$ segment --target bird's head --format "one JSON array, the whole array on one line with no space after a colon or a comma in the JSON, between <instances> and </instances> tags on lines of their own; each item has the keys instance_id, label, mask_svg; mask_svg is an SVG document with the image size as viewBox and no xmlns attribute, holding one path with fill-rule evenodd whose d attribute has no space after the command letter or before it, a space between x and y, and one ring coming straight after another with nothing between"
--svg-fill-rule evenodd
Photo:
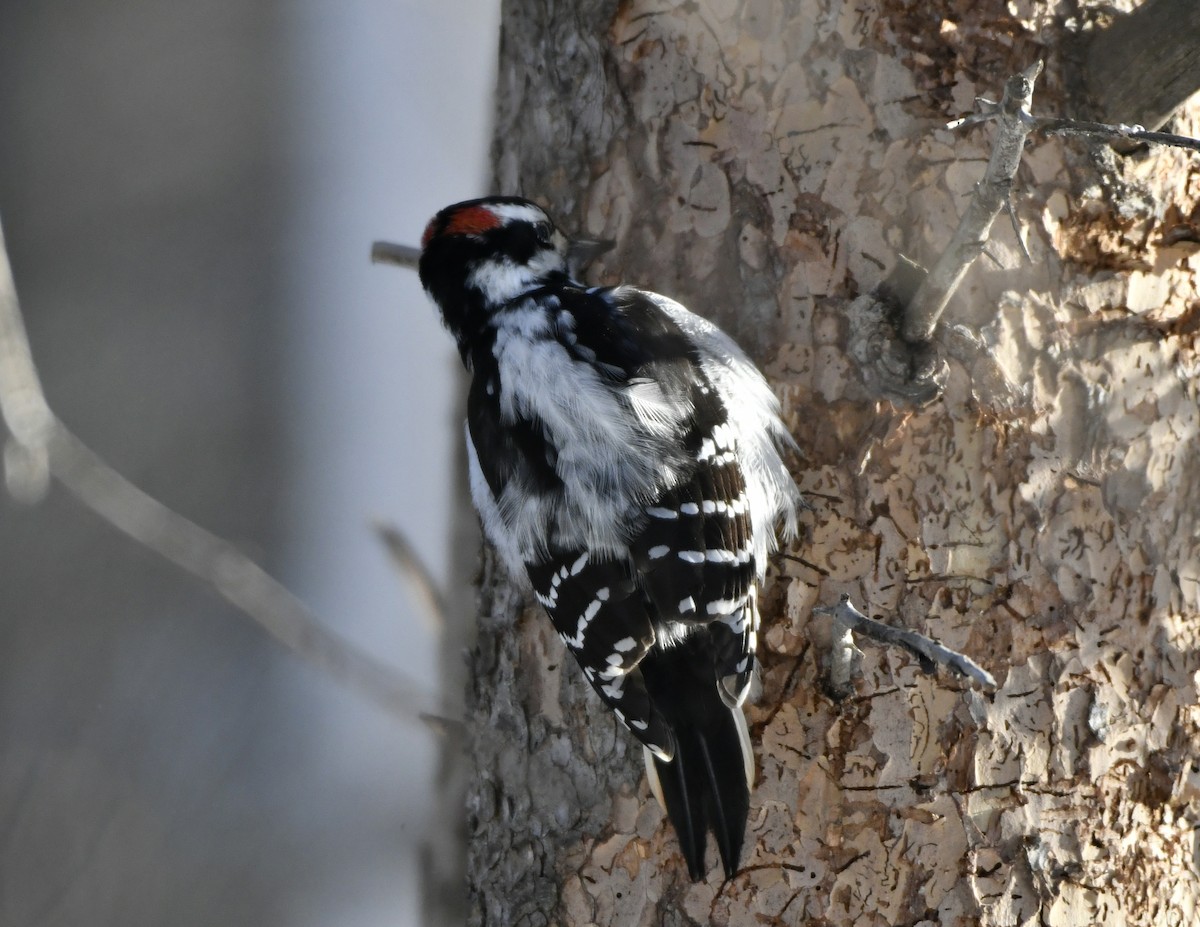
<instances>
[{"instance_id":1,"label":"bird's head","mask_svg":"<svg viewBox=\"0 0 1200 927\"><path fill-rule=\"evenodd\" d=\"M494 196L454 204L441 210L428 224L422 238L419 272L422 284L441 309L448 328L461 337L468 315L493 312L521 295L548 284L569 282L595 257L612 245L607 242L573 241L563 234L541 207L523 198Z\"/></svg>"}]
</instances>

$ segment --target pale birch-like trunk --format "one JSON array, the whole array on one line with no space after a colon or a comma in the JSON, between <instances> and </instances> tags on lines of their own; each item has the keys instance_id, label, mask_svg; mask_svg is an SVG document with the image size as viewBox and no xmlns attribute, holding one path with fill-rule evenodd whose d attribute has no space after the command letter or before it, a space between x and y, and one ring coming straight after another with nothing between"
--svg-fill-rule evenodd
<instances>
[{"instance_id":1,"label":"pale birch-like trunk","mask_svg":"<svg viewBox=\"0 0 1200 927\"><path fill-rule=\"evenodd\" d=\"M1073 3L725 0L692 3L511 0L504 13L497 135L497 191L538 198L569 228L620 243L592 275L596 282L632 281L676 297L723 326L757 358L775 385L804 456L792 464L811 505L802 541L776 559L765 598L761 695L749 713L759 763L741 874L723 887L715 865L707 881L692 886L662 812L649 795L635 743L597 704L541 613L523 604L486 557L470 704L469 876L473 924L904 924L1187 925L1200 918L1200 706L1200 452L1197 377L1200 161L1176 150L1100 158L1079 141L1031 139L1014 200L1033 261L1024 263L1012 229L1003 220L941 324L967 326L986 341L1010 383L951 361L943 397L921 410L901 410L871 394L848 351L851 299L879 284L903 253L928 266L948 240L987 158L992 130L941 128L1039 57L1047 59L1034 110L1065 114L1067 52L1092 14ZM925 677L907 654L867 647L855 695L837 704L822 693L822 623L810 611L845 594L873 615L923 631L972 656L999 679L993 696L944 675ZM1178 132L1200 133L1196 106L1176 117Z\"/></svg>"}]
</instances>

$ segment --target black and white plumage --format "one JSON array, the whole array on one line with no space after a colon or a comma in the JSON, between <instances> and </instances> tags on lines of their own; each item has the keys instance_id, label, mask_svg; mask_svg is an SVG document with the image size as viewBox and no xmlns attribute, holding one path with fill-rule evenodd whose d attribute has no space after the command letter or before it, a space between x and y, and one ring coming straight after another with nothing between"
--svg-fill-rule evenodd
<instances>
[{"instance_id":1,"label":"black and white plumage","mask_svg":"<svg viewBox=\"0 0 1200 927\"><path fill-rule=\"evenodd\" d=\"M757 592L778 527L794 535L799 494L778 451L791 443L773 393L745 354L721 330L664 296L632 287L584 287L570 271L577 250L534 203L511 197L493 197L451 205L432 219L423 235L420 274L473 377L468 398L467 437L472 494L486 534L514 576L529 586L600 698L646 748L651 782L676 829L692 878L702 878L707 831L714 831L727 878L737 869L748 809L753 760L741 707L752 677L758 623Z\"/></svg>"}]
</instances>

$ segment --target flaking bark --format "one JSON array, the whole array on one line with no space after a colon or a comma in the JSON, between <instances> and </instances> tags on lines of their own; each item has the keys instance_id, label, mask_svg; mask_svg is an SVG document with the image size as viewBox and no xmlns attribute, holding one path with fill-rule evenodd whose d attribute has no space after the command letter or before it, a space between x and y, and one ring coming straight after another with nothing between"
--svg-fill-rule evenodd
<instances>
[{"instance_id":1,"label":"flaking bark","mask_svg":"<svg viewBox=\"0 0 1200 927\"><path fill-rule=\"evenodd\" d=\"M592 277L638 283L678 298L723 326L765 366L803 452L794 473L812 504L803 541L780 557L764 598L763 693L749 712L759 765L741 874L730 883L690 883L663 815L649 796L635 744L592 700L540 612L526 608L486 558L479 640L472 654L469 882L473 924L1049 924L1188 924L1196 920L1200 637L1200 475L1196 276L1200 269L1200 166L1184 151L1158 151L1098 169L1083 141L1042 138L1027 146L1014 200L1034 261L1025 264L1011 229L998 227L942 322L966 326L987 350L987 370L950 359L940 398L916 412L882 402L850 356L853 298L881 283L903 253L929 266L946 247L991 148L987 128L959 135L940 128L1039 58L1047 61L1037 100L1045 112L1063 111L1063 24L1079 4L987 2L842 4L832 0L550 4L511 0L505 6L496 144L496 191L538 198L569 228L619 242ZM870 614L923 632L972 657L1000 680L993 698L944 673L930 678L903 652L868 648L854 695L837 704L824 695L816 605L833 606L846 593ZM1196 136L1197 112L1182 110L1175 129Z\"/></svg>"}]
</instances>

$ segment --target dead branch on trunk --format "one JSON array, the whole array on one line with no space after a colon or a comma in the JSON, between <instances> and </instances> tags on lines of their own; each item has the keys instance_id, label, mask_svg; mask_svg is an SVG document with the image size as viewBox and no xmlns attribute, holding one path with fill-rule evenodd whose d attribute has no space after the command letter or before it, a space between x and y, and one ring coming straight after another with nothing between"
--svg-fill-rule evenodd
<instances>
[{"instance_id":1,"label":"dead branch on trunk","mask_svg":"<svg viewBox=\"0 0 1200 927\"><path fill-rule=\"evenodd\" d=\"M938 261L928 273L906 308L902 333L904 339L912 344L929 341L946 306L974 260L983 252L994 220L1010 201L1013 180L1019 167L1025 141L1030 129L1026 119L1031 105L1034 86L1043 66L1040 60L1020 74L1010 77L1006 83L1003 97L990 115L998 125L987 169L949 244Z\"/></svg>"}]
</instances>

